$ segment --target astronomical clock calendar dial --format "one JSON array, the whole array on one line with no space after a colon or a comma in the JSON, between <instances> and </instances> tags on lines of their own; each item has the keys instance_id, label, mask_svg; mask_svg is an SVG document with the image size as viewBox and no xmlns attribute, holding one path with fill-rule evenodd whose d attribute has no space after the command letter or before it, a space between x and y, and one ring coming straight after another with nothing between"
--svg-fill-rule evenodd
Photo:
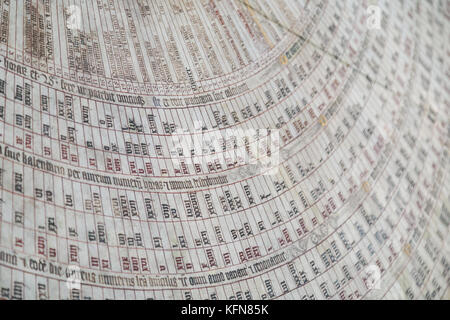
<instances>
[{"instance_id":1,"label":"astronomical clock calendar dial","mask_svg":"<svg viewBox=\"0 0 450 320\"><path fill-rule=\"evenodd\" d=\"M450 5L449 1L294 0L0 0L0 299L90 299L171 300L450 299L450 249L449 245L450 201L449 167L450 107Z\"/></svg>"}]
</instances>

